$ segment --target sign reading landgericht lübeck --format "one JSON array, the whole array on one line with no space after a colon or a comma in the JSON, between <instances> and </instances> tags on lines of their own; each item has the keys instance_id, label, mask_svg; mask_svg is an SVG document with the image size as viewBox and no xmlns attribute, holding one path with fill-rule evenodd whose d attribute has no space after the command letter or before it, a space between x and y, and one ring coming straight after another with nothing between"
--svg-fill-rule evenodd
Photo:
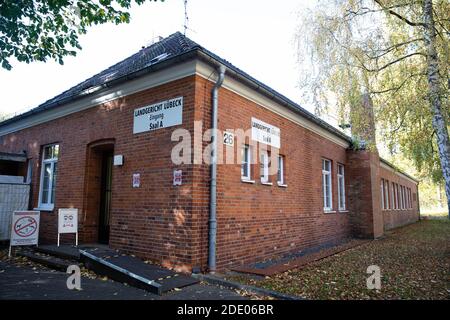
<instances>
[{"instance_id":1,"label":"sign reading landgericht l\u00fcbeck","mask_svg":"<svg viewBox=\"0 0 450 320\"><path fill-rule=\"evenodd\" d=\"M140 108L134 110L134 120L133 133L135 134L143 132L150 131L173 126L178 125L182 123L183 97L178 97L176 98L160 102Z\"/></svg>"}]
</instances>

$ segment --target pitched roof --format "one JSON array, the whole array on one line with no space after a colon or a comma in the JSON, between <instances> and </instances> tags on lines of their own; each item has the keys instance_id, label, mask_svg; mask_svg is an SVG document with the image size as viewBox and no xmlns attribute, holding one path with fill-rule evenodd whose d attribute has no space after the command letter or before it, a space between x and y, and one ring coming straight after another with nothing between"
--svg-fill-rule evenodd
<instances>
[{"instance_id":1,"label":"pitched roof","mask_svg":"<svg viewBox=\"0 0 450 320\"><path fill-rule=\"evenodd\" d=\"M205 54L223 65L240 77L255 84L258 89L262 89L265 93L278 100L328 131L345 140L351 143L351 138L316 116L288 98L252 77L226 60L216 55L185 36L181 32L177 32L147 47L142 48L139 52L76 85L35 108L0 123L0 127L45 110L62 107L66 103L91 93L93 88L127 80L129 76L172 60L175 64L177 60L173 58L179 57L190 52L199 51Z\"/></svg>"}]
</instances>

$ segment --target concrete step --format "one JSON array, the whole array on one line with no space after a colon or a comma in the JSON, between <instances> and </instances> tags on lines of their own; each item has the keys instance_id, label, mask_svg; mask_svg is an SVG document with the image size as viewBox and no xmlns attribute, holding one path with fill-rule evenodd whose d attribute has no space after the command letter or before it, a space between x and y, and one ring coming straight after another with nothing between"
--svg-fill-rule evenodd
<instances>
[{"instance_id":1,"label":"concrete step","mask_svg":"<svg viewBox=\"0 0 450 320\"><path fill-rule=\"evenodd\" d=\"M57 270L59 271L66 272L68 267L71 265L78 264L77 262L69 260L61 259L57 257L51 256L44 254L26 250L19 250L16 254L19 256L25 257L30 260L37 263L45 266L51 269Z\"/></svg>"},{"instance_id":2,"label":"concrete step","mask_svg":"<svg viewBox=\"0 0 450 320\"><path fill-rule=\"evenodd\" d=\"M41 253L53 256L61 259L79 261L80 259L79 249L77 247L73 246L60 246L60 247L53 245L41 245L33 248L35 251Z\"/></svg>"}]
</instances>

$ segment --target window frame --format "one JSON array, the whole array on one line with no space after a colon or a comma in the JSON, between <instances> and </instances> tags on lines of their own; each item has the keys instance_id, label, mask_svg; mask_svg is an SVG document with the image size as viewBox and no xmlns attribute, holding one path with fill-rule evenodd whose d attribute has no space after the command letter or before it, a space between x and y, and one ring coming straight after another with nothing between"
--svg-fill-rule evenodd
<instances>
[{"instance_id":1,"label":"window frame","mask_svg":"<svg viewBox=\"0 0 450 320\"><path fill-rule=\"evenodd\" d=\"M392 191L391 189L392 195L392 208L393 210L397 210L396 195L395 186L395 182L392 182Z\"/></svg>"},{"instance_id":2,"label":"window frame","mask_svg":"<svg viewBox=\"0 0 450 320\"><path fill-rule=\"evenodd\" d=\"M278 186L286 186L285 181L285 156L283 155L278 155L278 159L277 178L277 182Z\"/></svg>"},{"instance_id":3,"label":"window frame","mask_svg":"<svg viewBox=\"0 0 450 320\"><path fill-rule=\"evenodd\" d=\"M332 161L328 159L322 159L322 180L323 200L323 210L326 212L331 212L333 209L332 188ZM328 176L329 181L328 185L329 193L329 206L327 206L326 199L327 199L326 190L326 185L325 180ZM329 165L329 171L328 171L324 169L324 164L326 163L330 164Z\"/></svg>"},{"instance_id":4,"label":"window frame","mask_svg":"<svg viewBox=\"0 0 450 320\"><path fill-rule=\"evenodd\" d=\"M244 181L252 181L251 178L251 149L250 145L246 144L244 144L241 149L242 151L241 156L241 180ZM243 168L244 164L245 164L247 171L247 175L243 175ZM245 163L245 158L247 158L246 162Z\"/></svg>"},{"instance_id":5,"label":"window frame","mask_svg":"<svg viewBox=\"0 0 450 320\"><path fill-rule=\"evenodd\" d=\"M265 150L261 150L263 151L260 151L260 181L262 184L269 185L273 185L270 181L269 168L270 156L269 151Z\"/></svg>"},{"instance_id":6,"label":"window frame","mask_svg":"<svg viewBox=\"0 0 450 320\"><path fill-rule=\"evenodd\" d=\"M42 148L41 167L39 188L38 205L38 209L46 211L53 211L55 203L56 195L56 186L57 172L58 168L57 166L59 159L60 150L60 146L57 142L52 144L44 145ZM50 163L50 171L51 175L49 179L48 192L46 202L43 202L43 194L45 167ZM52 148L52 157L48 159L45 159L46 149L48 148ZM57 146L58 153L56 157L55 157L53 148ZM53 196L53 203L51 201ZM54 168L56 163L56 169Z\"/></svg>"},{"instance_id":7,"label":"window frame","mask_svg":"<svg viewBox=\"0 0 450 320\"><path fill-rule=\"evenodd\" d=\"M400 196L401 204L400 208L401 210L405 210L405 197L403 193L403 187L404 186L400 185Z\"/></svg>"},{"instance_id":8,"label":"window frame","mask_svg":"<svg viewBox=\"0 0 450 320\"><path fill-rule=\"evenodd\" d=\"M345 181L345 166L342 164L338 163L337 168L337 172L338 192L338 207L339 211L346 211L346 202ZM341 179L342 181L342 191L341 188ZM341 201L342 199L343 206L341 206ZM339 172L342 167L342 173Z\"/></svg>"},{"instance_id":9,"label":"window frame","mask_svg":"<svg viewBox=\"0 0 450 320\"><path fill-rule=\"evenodd\" d=\"M401 205L400 192L398 183L396 183L396 189L397 205L397 210L401 210Z\"/></svg>"},{"instance_id":10,"label":"window frame","mask_svg":"<svg viewBox=\"0 0 450 320\"><path fill-rule=\"evenodd\" d=\"M384 210L385 210L385 181L382 177L380 183L380 184L381 204L381 209Z\"/></svg>"},{"instance_id":11,"label":"window frame","mask_svg":"<svg viewBox=\"0 0 450 320\"><path fill-rule=\"evenodd\" d=\"M386 210L390 210L391 209L390 200L390 195L389 180L386 179L385 182L385 198L386 206Z\"/></svg>"}]
</instances>

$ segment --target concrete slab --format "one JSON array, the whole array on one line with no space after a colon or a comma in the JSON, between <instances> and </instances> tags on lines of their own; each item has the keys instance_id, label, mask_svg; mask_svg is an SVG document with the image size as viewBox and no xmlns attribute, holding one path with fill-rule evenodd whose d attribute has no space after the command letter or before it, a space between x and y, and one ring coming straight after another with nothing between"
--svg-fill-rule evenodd
<instances>
[{"instance_id":1,"label":"concrete slab","mask_svg":"<svg viewBox=\"0 0 450 320\"><path fill-rule=\"evenodd\" d=\"M87 267L95 272L109 277L115 280L129 284L149 291L156 294L162 294L177 288L181 288L198 283L200 281L188 275L182 274L155 265L149 264L135 257L124 254L119 251L106 248L91 248L81 252L81 260Z\"/></svg>"}]
</instances>

